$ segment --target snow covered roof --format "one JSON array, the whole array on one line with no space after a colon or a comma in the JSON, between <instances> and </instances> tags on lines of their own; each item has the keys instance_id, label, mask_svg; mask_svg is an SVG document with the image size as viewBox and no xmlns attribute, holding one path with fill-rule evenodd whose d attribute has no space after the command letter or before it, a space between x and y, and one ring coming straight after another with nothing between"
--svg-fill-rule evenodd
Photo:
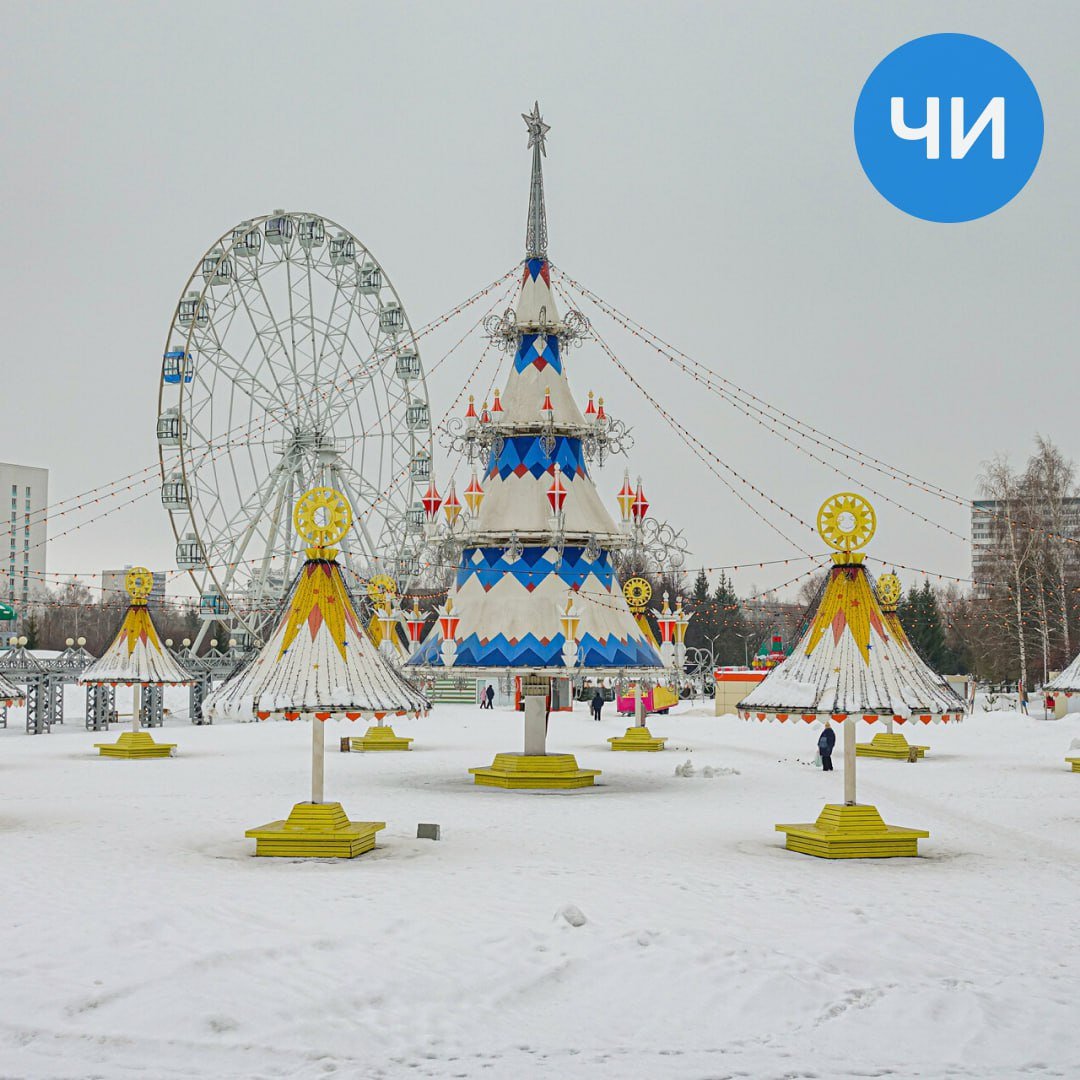
<instances>
[{"instance_id":1,"label":"snow covered roof","mask_svg":"<svg viewBox=\"0 0 1080 1080\"><path fill-rule=\"evenodd\" d=\"M163 648L145 602L135 598L127 611L116 637L102 656L84 669L78 680L81 685L104 684L185 684L193 681L193 675L169 652Z\"/></svg>"},{"instance_id":2,"label":"snow covered roof","mask_svg":"<svg viewBox=\"0 0 1080 1080\"><path fill-rule=\"evenodd\" d=\"M1045 685L1044 689L1052 691L1071 693L1076 692L1080 693L1080 654L1078 654L1065 670Z\"/></svg>"},{"instance_id":3,"label":"snow covered roof","mask_svg":"<svg viewBox=\"0 0 1080 1080\"><path fill-rule=\"evenodd\" d=\"M898 626L891 626L879 605L860 554L845 552L833 556L834 563L818 608L805 635L784 662L770 672L737 706L744 717L815 720L823 716L841 718L850 715L872 720L892 718L901 723L909 719L931 722L962 720L965 705L951 687L922 661Z\"/></svg>"},{"instance_id":4,"label":"snow covered roof","mask_svg":"<svg viewBox=\"0 0 1080 1080\"><path fill-rule=\"evenodd\" d=\"M291 719L308 712L324 720L331 715L343 715L350 719L425 714L430 704L421 692L399 674L379 652L362 627L332 550L308 549L309 556L294 583L288 605L277 628L253 660L207 697L203 712L210 717L244 716L264 719L277 714Z\"/></svg>"}]
</instances>

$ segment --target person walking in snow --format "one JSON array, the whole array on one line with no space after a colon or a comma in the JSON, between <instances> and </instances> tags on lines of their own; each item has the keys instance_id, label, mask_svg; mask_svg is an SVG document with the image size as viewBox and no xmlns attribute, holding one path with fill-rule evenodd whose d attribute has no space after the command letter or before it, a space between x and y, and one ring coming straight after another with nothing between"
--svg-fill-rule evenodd
<instances>
[{"instance_id":1,"label":"person walking in snow","mask_svg":"<svg viewBox=\"0 0 1080 1080\"><path fill-rule=\"evenodd\" d=\"M594 721L601 721L601 714L604 703L604 698L599 687L594 694L590 706Z\"/></svg>"},{"instance_id":2,"label":"person walking in snow","mask_svg":"<svg viewBox=\"0 0 1080 1080\"><path fill-rule=\"evenodd\" d=\"M492 685L488 684L482 696L481 708L485 708L489 710L493 709L494 690Z\"/></svg>"},{"instance_id":3,"label":"person walking in snow","mask_svg":"<svg viewBox=\"0 0 1080 1080\"><path fill-rule=\"evenodd\" d=\"M1028 694L1026 688L1021 681L1019 684L1019 699L1020 711L1025 715L1029 715L1028 706Z\"/></svg>"},{"instance_id":4,"label":"person walking in snow","mask_svg":"<svg viewBox=\"0 0 1080 1080\"><path fill-rule=\"evenodd\" d=\"M831 756L835 745L836 737L835 733L831 726L827 724L826 725L819 736L818 743L818 752L821 758L823 771L833 771L832 758Z\"/></svg>"}]
</instances>

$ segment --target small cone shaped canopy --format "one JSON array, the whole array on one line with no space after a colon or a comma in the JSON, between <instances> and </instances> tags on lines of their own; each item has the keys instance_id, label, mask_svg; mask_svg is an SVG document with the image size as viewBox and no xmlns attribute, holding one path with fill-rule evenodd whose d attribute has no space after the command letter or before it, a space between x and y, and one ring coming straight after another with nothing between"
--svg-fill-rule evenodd
<instances>
[{"instance_id":1,"label":"small cone shaped canopy","mask_svg":"<svg viewBox=\"0 0 1080 1080\"><path fill-rule=\"evenodd\" d=\"M885 618L860 554L846 549L834 556L827 584L806 633L785 661L774 668L737 707L745 718L805 719L856 717L871 722L878 720L960 721L966 706L943 678L929 668L911 646L898 623ZM861 546L872 534L872 523L867 536L852 546Z\"/></svg>"},{"instance_id":2,"label":"small cone shaped canopy","mask_svg":"<svg viewBox=\"0 0 1080 1080\"><path fill-rule=\"evenodd\" d=\"M146 603L152 584L152 573L143 567L136 567L126 573L125 586L132 600L114 640L101 657L85 668L78 680L81 685L106 684L184 684L193 682L193 676L161 643Z\"/></svg>"},{"instance_id":3,"label":"small cone shaped canopy","mask_svg":"<svg viewBox=\"0 0 1080 1080\"><path fill-rule=\"evenodd\" d=\"M308 558L295 581L280 622L254 660L207 697L203 712L211 717L250 715L263 719L275 714L292 718L306 712L325 719L332 715L344 715L351 719L425 714L429 706L428 699L389 664L364 632L332 548L317 545L308 549ZM329 498L347 506L343 496L329 489L314 489ZM299 511L309 493L297 505L298 532L310 537ZM316 537L325 545L327 536Z\"/></svg>"}]
</instances>

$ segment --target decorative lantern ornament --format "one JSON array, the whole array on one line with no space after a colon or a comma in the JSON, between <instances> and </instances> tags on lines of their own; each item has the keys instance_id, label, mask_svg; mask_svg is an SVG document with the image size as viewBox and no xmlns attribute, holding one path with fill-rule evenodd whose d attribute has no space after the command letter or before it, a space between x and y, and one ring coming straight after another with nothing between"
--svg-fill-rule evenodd
<instances>
[{"instance_id":1,"label":"decorative lantern ornament","mask_svg":"<svg viewBox=\"0 0 1080 1080\"><path fill-rule=\"evenodd\" d=\"M632 508L635 496L634 490L629 480L628 470L624 470L624 481L622 487L618 492L617 499L620 510L621 520L624 525L629 523L632 515Z\"/></svg>"},{"instance_id":2,"label":"decorative lantern ornament","mask_svg":"<svg viewBox=\"0 0 1080 1080\"><path fill-rule=\"evenodd\" d=\"M456 494L456 483L452 480L445 500L442 507L448 524L452 529L456 524L462 509L461 503Z\"/></svg>"},{"instance_id":3,"label":"decorative lantern ornament","mask_svg":"<svg viewBox=\"0 0 1080 1080\"><path fill-rule=\"evenodd\" d=\"M473 517L477 515L484 498L484 491L474 470L472 474L470 482L464 493L465 500Z\"/></svg>"},{"instance_id":4,"label":"decorative lantern ornament","mask_svg":"<svg viewBox=\"0 0 1080 1080\"><path fill-rule=\"evenodd\" d=\"M592 389L588 393L587 404L584 412L584 416L587 422L591 424L595 424L597 416L597 409L594 400L594 395Z\"/></svg>"},{"instance_id":5,"label":"decorative lantern ornament","mask_svg":"<svg viewBox=\"0 0 1080 1080\"><path fill-rule=\"evenodd\" d=\"M540 415L543 422L550 425L554 419L554 411L550 394L550 387L545 388L545 396L540 411Z\"/></svg>"},{"instance_id":6,"label":"decorative lantern ornament","mask_svg":"<svg viewBox=\"0 0 1080 1080\"><path fill-rule=\"evenodd\" d=\"M576 664L578 655L578 643L577 639L580 617L578 610L576 595L572 589L568 592L567 600L560 610L560 619L564 643L562 649L562 658L566 667L571 668Z\"/></svg>"},{"instance_id":7,"label":"decorative lantern ornament","mask_svg":"<svg viewBox=\"0 0 1080 1080\"><path fill-rule=\"evenodd\" d=\"M428 523L433 521L443 501L437 490L434 480L432 480L429 485L425 494L421 500Z\"/></svg>"},{"instance_id":8,"label":"decorative lantern ornament","mask_svg":"<svg viewBox=\"0 0 1080 1080\"><path fill-rule=\"evenodd\" d=\"M640 524L646 515L650 505L644 494L641 478L639 476L631 507L631 511L635 523Z\"/></svg>"},{"instance_id":9,"label":"decorative lantern ornament","mask_svg":"<svg viewBox=\"0 0 1080 1080\"><path fill-rule=\"evenodd\" d=\"M424 614L420 611L418 598L414 597L412 609L406 617L406 624L409 638L410 654L414 653L421 644L424 626L426 621Z\"/></svg>"},{"instance_id":10,"label":"decorative lantern ornament","mask_svg":"<svg viewBox=\"0 0 1080 1080\"><path fill-rule=\"evenodd\" d=\"M468 406L465 415L466 426L467 430L474 430L478 422L478 418L474 402L474 396L470 394L468 400Z\"/></svg>"},{"instance_id":11,"label":"decorative lantern ornament","mask_svg":"<svg viewBox=\"0 0 1080 1080\"><path fill-rule=\"evenodd\" d=\"M493 392L493 402L491 410L492 416L495 421L501 420L504 411L501 404L500 391L497 387Z\"/></svg>"},{"instance_id":12,"label":"decorative lantern ornament","mask_svg":"<svg viewBox=\"0 0 1080 1080\"><path fill-rule=\"evenodd\" d=\"M561 466L557 463L553 467L553 478L552 483L547 492L547 496L553 515L557 517L562 514L568 493L565 485L562 480Z\"/></svg>"}]
</instances>

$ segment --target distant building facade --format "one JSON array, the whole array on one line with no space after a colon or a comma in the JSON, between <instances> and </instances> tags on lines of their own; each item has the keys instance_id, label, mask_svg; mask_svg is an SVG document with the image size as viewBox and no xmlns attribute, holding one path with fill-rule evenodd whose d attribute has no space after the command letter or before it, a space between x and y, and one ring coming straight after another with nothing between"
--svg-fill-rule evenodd
<instances>
[{"instance_id":1,"label":"distant building facade","mask_svg":"<svg viewBox=\"0 0 1080 1080\"><path fill-rule=\"evenodd\" d=\"M45 585L47 539L48 469L0 462L0 599L19 610L27 604Z\"/></svg>"},{"instance_id":2,"label":"distant building facade","mask_svg":"<svg viewBox=\"0 0 1080 1080\"><path fill-rule=\"evenodd\" d=\"M973 501L971 515L971 573L974 597L978 599L989 599L991 591L990 583L994 580L1002 540L1006 502L1002 500L984 499ZM1063 534L1080 539L1080 498L1065 499ZM1078 544L1077 569L1080 570L1080 546Z\"/></svg>"},{"instance_id":3,"label":"distant building facade","mask_svg":"<svg viewBox=\"0 0 1080 1080\"><path fill-rule=\"evenodd\" d=\"M128 597L125 585L125 579L128 572L133 568L130 564L121 569L115 570L103 570L101 574L102 596L103 602L127 603ZM151 605L160 604L165 600L166 580L166 572L160 571L152 571L153 585L147 601Z\"/></svg>"}]
</instances>

